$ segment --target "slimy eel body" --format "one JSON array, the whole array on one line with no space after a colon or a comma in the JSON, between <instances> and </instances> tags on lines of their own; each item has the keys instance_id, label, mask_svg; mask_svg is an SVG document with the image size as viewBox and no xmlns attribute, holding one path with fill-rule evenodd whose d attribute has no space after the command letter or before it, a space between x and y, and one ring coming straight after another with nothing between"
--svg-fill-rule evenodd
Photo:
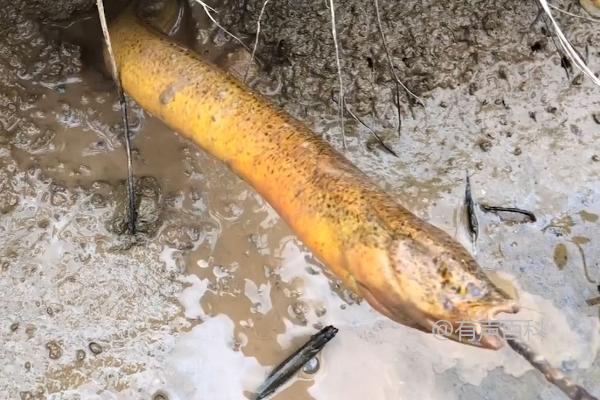
<instances>
[{"instance_id":1,"label":"slimy eel body","mask_svg":"<svg viewBox=\"0 0 600 400\"><path fill-rule=\"evenodd\" d=\"M596 18L600 17L600 0L580 0L580 3L583 8L591 15Z\"/></svg>"},{"instance_id":2,"label":"slimy eel body","mask_svg":"<svg viewBox=\"0 0 600 400\"><path fill-rule=\"evenodd\" d=\"M142 22L130 11L117 19L110 29L111 39L124 90L148 111L222 161L254 187L273 207L320 260L351 289L366 298L373 307L396 321L428 331L436 321L475 321L491 318L498 312L517 312L516 303L491 283L467 251L444 232L418 218L395 201L347 160L306 127L198 56L172 42ZM501 345L492 338L483 338L480 346L496 348Z\"/></svg>"}]
</instances>

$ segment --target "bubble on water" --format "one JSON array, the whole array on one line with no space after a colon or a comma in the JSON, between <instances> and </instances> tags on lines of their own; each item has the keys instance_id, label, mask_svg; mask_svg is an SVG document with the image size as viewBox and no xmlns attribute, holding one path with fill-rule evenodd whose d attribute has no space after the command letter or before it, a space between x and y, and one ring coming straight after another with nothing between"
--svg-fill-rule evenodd
<instances>
[{"instance_id":1,"label":"bubble on water","mask_svg":"<svg viewBox=\"0 0 600 400\"><path fill-rule=\"evenodd\" d=\"M176 318L179 307L166 299L172 298L182 285L170 277L174 263L168 258L164 264L159 260L160 246L149 244L143 248L133 248L125 254L107 252L109 234L103 227L104 211L87 207L89 195L78 191L52 185L39 179L36 171L24 172L17 169L14 178L21 186L19 202L12 212L10 218L0 218L0 262L9 266L12 279L0 281L0 291L16 301L3 302L2 312L12 323L0 335L6 346L0 347L0 358L13 360L11 365L20 368L31 366L30 373L16 373L12 367L0 369L0 390L15 399L23 389L35 388L36 382L44 382L45 366L50 360L54 365L52 372L64 371L65 391L75 370L69 369L71 363L80 362L77 373L90 377L94 366L81 362L86 352L74 350L88 347L90 351L99 353L100 339L111 338L110 356L126 367L141 362L150 368L160 363L156 357L166 350L164 343L170 340L171 332L163 330L162 325ZM68 202L57 202L43 194L60 193ZM72 357L64 357L70 351L75 351ZM0 152L0 163L7 162ZM44 390L39 396L46 398ZM80 383L81 377L72 381ZM181 323L181 330L188 326ZM152 321L161 321L158 326Z\"/></svg>"},{"instance_id":2,"label":"bubble on water","mask_svg":"<svg viewBox=\"0 0 600 400\"><path fill-rule=\"evenodd\" d=\"M152 396L152 400L169 400L169 397L165 392L159 391Z\"/></svg>"},{"instance_id":3,"label":"bubble on water","mask_svg":"<svg viewBox=\"0 0 600 400\"><path fill-rule=\"evenodd\" d=\"M95 342L90 342L88 345L89 350L95 355L102 353L103 349L101 345Z\"/></svg>"},{"instance_id":4,"label":"bubble on water","mask_svg":"<svg viewBox=\"0 0 600 400\"><path fill-rule=\"evenodd\" d=\"M51 341L45 344L48 351L49 358L54 359L54 360L60 358L62 355L62 349L60 345L57 341Z\"/></svg>"},{"instance_id":5,"label":"bubble on water","mask_svg":"<svg viewBox=\"0 0 600 400\"><path fill-rule=\"evenodd\" d=\"M311 359L303 366L302 371L307 374L313 374L317 373L320 367L320 362L318 357L314 357Z\"/></svg>"},{"instance_id":6,"label":"bubble on water","mask_svg":"<svg viewBox=\"0 0 600 400\"><path fill-rule=\"evenodd\" d=\"M80 362L84 360L86 358L86 354L84 350L80 349L78 349L75 356L76 360Z\"/></svg>"}]
</instances>

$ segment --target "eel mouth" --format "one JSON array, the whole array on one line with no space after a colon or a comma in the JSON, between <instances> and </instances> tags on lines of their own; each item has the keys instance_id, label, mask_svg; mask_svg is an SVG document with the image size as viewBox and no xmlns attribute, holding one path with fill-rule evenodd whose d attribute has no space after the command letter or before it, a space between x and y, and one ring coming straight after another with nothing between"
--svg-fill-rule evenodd
<instances>
[{"instance_id":1,"label":"eel mouth","mask_svg":"<svg viewBox=\"0 0 600 400\"><path fill-rule=\"evenodd\" d=\"M503 313L514 314L518 312L520 307L516 299L504 298L499 299L492 303L480 302L459 305L455 313L437 316L426 313L417 304L401 300L396 297L392 299L387 296L380 297L376 295L364 285L359 284L362 295L372 307L389 318L400 323L431 334L441 340L451 340L468 345L486 349L497 350L503 347L505 340L501 322L495 316Z\"/></svg>"}]
</instances>

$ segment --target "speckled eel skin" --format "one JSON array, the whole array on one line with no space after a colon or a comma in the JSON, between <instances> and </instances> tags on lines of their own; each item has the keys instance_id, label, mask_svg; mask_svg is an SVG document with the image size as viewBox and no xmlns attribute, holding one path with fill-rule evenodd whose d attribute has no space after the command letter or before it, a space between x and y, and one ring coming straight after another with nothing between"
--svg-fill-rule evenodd
<instances>
[{"instance_id":1,"label":"speckled eel skin","mask_svg":"<svg viewBox=\"0 0 600 400\"><path fill-rule=\"evenodd\" d=\"M469 253L446 233L418 218L399 204L345 158L305 126L197 55L174 43L141 20L130 10L119 17L110 27L111 40L124 90L144 108L174 130L189 138L205 151L220 159L264 197L315 255L350 289L366 299L375 309L397 322L429 332L439 320L449 321L455 328L460 321L478 321L490 319L500 312L518 312L518 303L492 283ZM487 348L499 348L503 342L496 337L483 335L478 342L468 343ZM455 340L460 340L457 335L449 334Z\"/></svg>"}]
</instances>

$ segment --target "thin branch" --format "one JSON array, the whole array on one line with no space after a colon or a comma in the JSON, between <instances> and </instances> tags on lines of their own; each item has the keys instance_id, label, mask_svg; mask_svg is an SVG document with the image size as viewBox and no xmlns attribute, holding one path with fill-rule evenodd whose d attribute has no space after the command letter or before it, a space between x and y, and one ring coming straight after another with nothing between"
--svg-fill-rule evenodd
<instances>
[{"instance_id":1,"label":"thin branch","mask_svg":"<svg viewBox=\"0 0 600 400\"><path fill-rule=\"evenodd\" d=\"M590 70L577 51L566 37L553 15L548 4L547 0L538 0L539 4L547 15L553 25L554 31L560 45L564 52L584 75L588 76L596 86L600 86L600 79Z\"/></svg>"},{"instance_id":2,"label":"thin branch","mask_svg":"<svg viewBox=\"0 0 600 400\"><path fill-rule=\"evenodd\" d=\"M398 125L397 128L398 135L399 137L401 135L402 127L401 102L400 99L400 86L396 81L395 86L395 90L393 94L394 98L393 100L396 106L397 110ZM409 106L410 108L410 103Z\"/></svg>"},{"instance_id":3,"label":"thin branch","mask_svg":"<svg viewBox=\"0 0 600 400\"><path fill-rule=\"evenodd\" d=\"M466 171L465 199L465 205L467 220L467 224L469 228L469 232L472 244L473 243L474 245L478 237L479 231L479 224L475 210L475 202L473 198L472 193L469 173Z\"/></svg>"},{"instance_id":4,"label":"thin branch","mask_svg":"<svg viewBox=\"0 0 600 400\"><path fill-rule=\"evenodd\" d=\"M205 3L201 0L193 0L202 6L206 14L213 23L219 28L235 40L243 47L248 51L251 51L246 44L240 39L224 27L215 19L211 13L211 11L218 14L218 12L213 8Z\"/></svg>"},{"instance_id":5,"label":"thin branch","mask_svg":"<svg viewBox=\"0 0 600 400\"><path fill-rule=\"evenodd\" d=\"M548 4L550 8L551 8L559 12L579 19L586 20L592 22L600 22L600 18L596 18L579 15L560 8L552 4Z\"/></svg>"},{"instance_id":6,"label":"thin branch","mask_svg":"<svg viewBox=\"0 0 600 400\"><path fill-rule=\"evenodd\" d=\"M574 241L573 240L573 244L577 247L581 257L582 261L583 268L584 274L588 282L592 284L597 284L597 282L591 277L589 272L587 263L584 250L580 244Z\"/></svg>"},{"instance_id":7,"label":"thin branch","mask_svg":"<svg viewBox=\"0 0 600 400\"><path fill-rule=\"evenodd\" d=\"M418 96L408 89L398 77L395 70L388 47L381 21L381 18L378 0L374 0L374 6L375 6L378 28L382 41L384 49L388 62L390 71L395 81L399 85L420 104L424 106L423 100Z\"/></svg>"},{"instance_id":8,"label":"thin branch","mask_svg":"<svg viewBox=\"0 0 600 400\"><path fill-rule=\"evenodd\" d=\"M542 19L544 15L544 11L540 8L542 7L538 7L538 12L535 18L531 24L530 23L529 29L530 31L534 30L535 25ZM545 20L544 21L545 23ZM548 28L549 30L549 27Z\"/></svg>"},{"instance_id":9,"label":"thin branch","mask_svg":"<svg viewBox=\"0 0 600 400\"><path fill-rule=\"evenodd\" d=\"M111 66L111 73L114 81L115 81L118 91L122 93L122 89L118 73L116 62L113 51L108 30L103 3L103 0L97 0L97 4L98 12L105 43L108 53Z\"/></svg>"},{"instance_id":10,"label":"thin branch","mask_svg":"<svg viewBox=\"0 0 600 400\"><path fill-rule=\"evenodd\" d=\"M256 36L253 47L250 60L246 69L244 76L244 82L246 82L251 67L253 63L255 58L255 54L258 46L261 28L261 22L266 6L270 0L264 0L257 20L256 31Z\"/></svg>"},{"instance_id":11,"label":"thin branch","mask_svg":"<svg viewBox=\"0 0 600 400\"><path fill-rule=\"evenodd\" d=\"M546 359L536 352L526 344L515 339L507 338L506 341L513 350L524 358L534 367L543 374L546 380L557 387L572 400L599 400L581 386L572 381L559 370L551 365Z\"/></svg>"},{"instance_id":12,"label":"thin branch","mask_svg":"<svg viewBox=\"0 0 600 400\"><path fill-rule=\"evenodd\" d=\"M111 66L111 73L117 89L122 117L122 121L124 128L125 146L126 150L128 175L127 176L128 212L128 230L131 235L135 234L136 217L135 202L135 196L132 158L131 145L126 98L123 90L112 47L104 10L103 0L97 0L97 6L105 43L109 57Z\"/></svg>"},{"instance_id":13,"label":"thin branch","mask_svg":"<svg viewBox=\"0 0 600 400\"><path fill-rule=\"evenodd\" d=\"M561 66L564 70L567 76L567 80L571 80L569 70L570 62L568 58L565 54L561 46L557 43L556 36L552 34L551 39L554 46L561 57ZM530 30L541 18L549 33L551 29L549 25L544 11L540 5L539 10L536 18L532 24ZM569 65L566 65L565 62L569 62Z\"/></svg>"},{"instance_id":14,"label":"thin branch","mask_svg":"<svg viewBox=\"0 0 600 400\"><path fill-rule=\"evenodd\" d=\"M333 0L329 0L329 5L331 17L331 27L335 50L337 71L338 75L339 83L339 96L340 102L338 106L339 110L339 116L341 132L342 136L343 148L346 149L346 142L344 122L344 106L345 98L344 89L340 56L339 47L337 37L334 2Z\"/></svg>"},{"instance_id":15,"label":"thin branch","mask_svg":"<svg viewBox=\"0 0 600 400\"><path fill-rule=\"evenodd\" d=\"M385 143L381 137L370 127L351 111L350 108L347 103L344 102L346 110L353 118L367 129L376 139L383 148L396 157L398 157L397 153L387 145Z\"/></svg>"}]
</instances>

